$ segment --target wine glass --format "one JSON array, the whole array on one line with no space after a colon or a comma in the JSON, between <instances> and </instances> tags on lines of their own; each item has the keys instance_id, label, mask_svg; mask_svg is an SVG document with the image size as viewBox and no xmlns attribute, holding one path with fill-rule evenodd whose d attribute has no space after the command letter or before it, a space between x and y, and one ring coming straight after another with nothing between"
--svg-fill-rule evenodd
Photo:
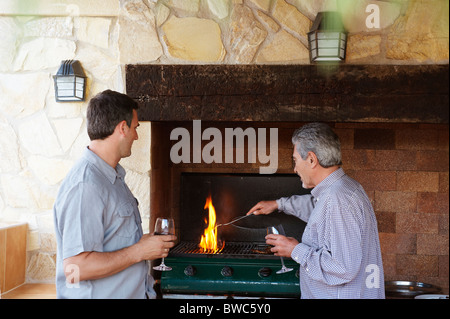
<instances>
[{"instance_id":1,"label":"wine glass","mask_svg":"<svg viewBox=\"0 0 450 319\"><path fill-rule=\"evenodd\" d=\"M154 234L157 235L173 235L175 234L175 230L174 221L172 218L157 218L155 225L155 230ZM171 267L164 264L164 258L162 258L161 264L158 266L153 267L154 270L163 271L169 271L173 269Z\"/></svg>"},{"instance_id":2,"label":"wine glass","mask_svg":"<svg viewBox=\"0 0 450 319\"><path fill-rule=\"evenodd\" d=\"M267 234L279 234L285 236L285 234L283 226L281 224L276 227L274 226L267 227ZM282 256L280 256L281 261L282 265L282 268L275 273L280 274L281 274L292 271L293 269L294 268L289 268L285 266L284 261Z\"/></svg>"}]
</instances>

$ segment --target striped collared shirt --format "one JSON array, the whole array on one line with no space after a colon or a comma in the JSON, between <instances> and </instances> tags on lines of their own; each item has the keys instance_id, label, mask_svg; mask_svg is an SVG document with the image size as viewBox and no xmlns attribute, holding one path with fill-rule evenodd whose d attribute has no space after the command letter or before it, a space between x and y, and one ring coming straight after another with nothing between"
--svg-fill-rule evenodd
<instances>
[{"instance_id":1,"label":"striped collared shirt","mask_svg":"<svg viewBox=\"0 0 450 319\"><path fill-rule=\"evenodd\" d=\"M376 218L370 201L360 184L346 175L341 168L331 174L311 191L311 195L295 196L288 198L282 198L277 201L280 210L297 216L308 222L301 241L292 252L291 257L300 264L300 279L301 295L303 299L318 298L384 298L384 276Z\"/></svg>"}]
</instances>

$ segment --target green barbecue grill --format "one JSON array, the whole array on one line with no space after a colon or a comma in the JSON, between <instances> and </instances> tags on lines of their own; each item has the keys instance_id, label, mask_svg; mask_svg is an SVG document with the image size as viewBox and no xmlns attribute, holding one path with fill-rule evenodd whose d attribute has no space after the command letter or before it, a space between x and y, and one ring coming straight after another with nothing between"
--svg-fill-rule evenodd
<instances>
[{"instance_id":1,"label":"green barbecue grill","mask_svg":"<svg viewBox=\"0 0 450 319\"><path fill-rule=\"evenodd\" d=\"M263 243L227 243L221 253L211 254L202 253L195 243L184 242L176 246L165 260L166 264L170 265L173 270L161 273L161 289L164 294L201 294L237 296L279 297L288 298L300 298L300 293L298 272L299 264L288 258L284 258L285 265L295 270L282 274L275 273L281 268L280 257L269 253L269 247Z\"/></svg>"}]
</instances>

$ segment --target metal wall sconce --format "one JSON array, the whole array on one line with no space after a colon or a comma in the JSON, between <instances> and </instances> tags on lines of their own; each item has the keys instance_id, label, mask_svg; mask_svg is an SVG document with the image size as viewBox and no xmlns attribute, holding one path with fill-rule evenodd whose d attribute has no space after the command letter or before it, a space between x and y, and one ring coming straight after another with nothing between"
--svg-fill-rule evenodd
<instances>
[{"instance_id":1,"label":"metal wall sconce","mask_svg":"<svg viewBox=\"0 0 450 319\"><path fill-rule=\"evenodd\" d=\"M55 94L55 98L57 102L77 102L85 100L86 82L86 76L80 63L78 60L65 60L61 62L61 65L56 75L53 76L54 80Z\"/></svg>"},{"instance_id":2,"label":"metal wall sconce","mask_svg":"<svg viewBox=\"0 0 450 319\"><path fill-rule=\"evenodd\" d=\"M337 62L344 61L346 55L347 33L343 25L341 16L339 12L326 11L318 13L309 33L308 34L308 38L310 57L310 62Z\"/></svg>"}]
</instances>

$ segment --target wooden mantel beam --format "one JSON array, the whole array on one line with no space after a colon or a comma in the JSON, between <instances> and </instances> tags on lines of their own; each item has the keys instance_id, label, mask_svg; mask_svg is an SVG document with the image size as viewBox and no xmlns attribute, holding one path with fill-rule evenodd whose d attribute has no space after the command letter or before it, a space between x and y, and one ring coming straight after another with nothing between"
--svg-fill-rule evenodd
<instances>
[{"instance_id":1,"label":"wooden mantel beam","mask_svg":"<svg viewBox=\"0 0 450 319\"><path fill-rule=\"evenodd\" d=\"M140 104L139 117L141 121L190 121L196 119L208 121L302 121L357 122L448 123L449 115L449 65L352 65L343 64L334 66L302 65L126 65L126 92Z\"/></svg>"}]
</instances>

